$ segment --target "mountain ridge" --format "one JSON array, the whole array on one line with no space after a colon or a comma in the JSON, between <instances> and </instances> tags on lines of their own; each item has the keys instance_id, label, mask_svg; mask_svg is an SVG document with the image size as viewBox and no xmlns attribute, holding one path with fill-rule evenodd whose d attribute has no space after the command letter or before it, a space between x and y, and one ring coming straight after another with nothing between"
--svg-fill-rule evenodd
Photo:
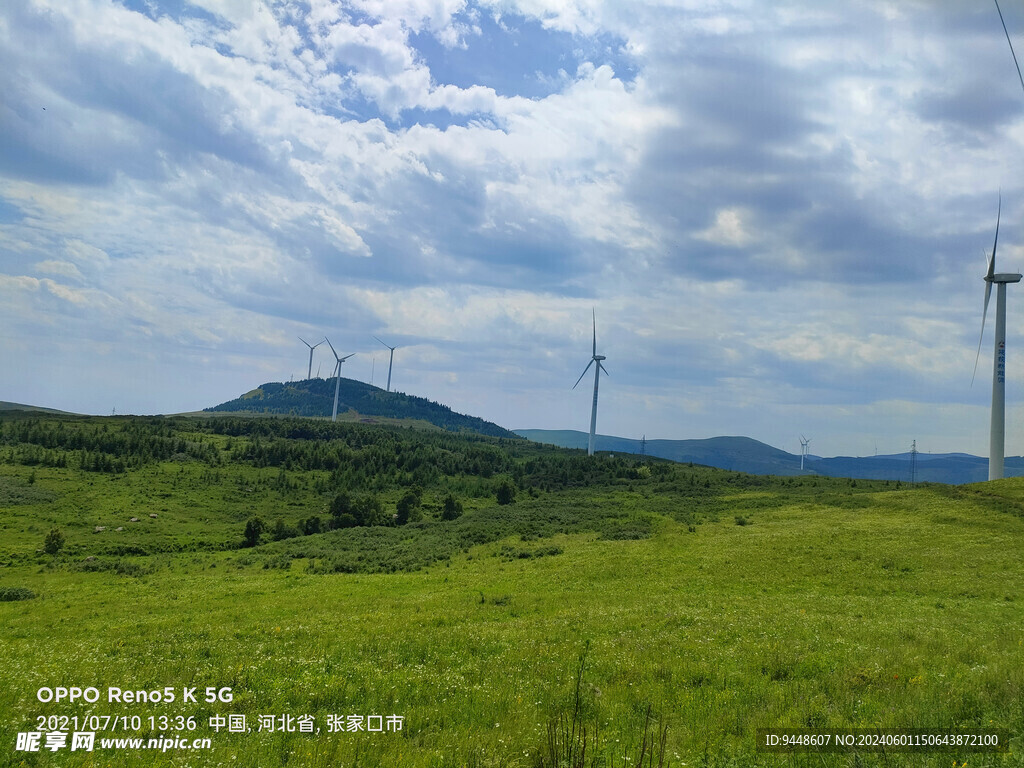
<instances>
[{"instance_id":1,"label":"mountain ridge","mask_svg":"<svg viewBox=\"0 0 1024 768\"><path fill-rule=\"evenodd\" d=\"M646 455L754 474L795 475L815 475L910 482L910 453L868 457L805 457L805 469L800 471L800 457L749 437L722 436L713 438L672 440L646 440ZM988 458L953 452L941 454L917 454L914 481L959 484L987 481ZM589 433L575 430L552 430L518 429L513 431L518 435L534 441L570 448L586 448ZM603 435L595 435L596 450L637 454L641 452L641 440ZM1007 457L1005 463L1006 477L1024 476L1024 457Z\"/></svg>"}]
</instances>

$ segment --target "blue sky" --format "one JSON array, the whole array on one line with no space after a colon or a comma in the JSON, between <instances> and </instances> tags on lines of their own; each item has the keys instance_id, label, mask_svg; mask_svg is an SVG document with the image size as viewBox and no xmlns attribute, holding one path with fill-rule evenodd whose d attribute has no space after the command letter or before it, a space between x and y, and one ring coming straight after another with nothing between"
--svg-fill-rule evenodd
<instances>
[{"instance_id":1,"label":"blue sky","mask_svg":"<svg viewBox=\"0 0 1024 768\"><path fill-rule=\"evenodd\" d=\"M926 450L986 453L992 330L986 336L977 382L971 383L997 198L1002 193L999 270L1024 268L1024 98L995 8L983 2L605 2L601 0L360 0L347 2L8 0L0 12L0 398L90 413L173 413L217 404L267 381L304 377L308 352L298 339L331 338L352 377L383 385L388 353L371 336L396 344L394 387L515 428L589 428L590 389L569 389L589 359L591 308L610 377L602 384L598 431L630 437L688 438L743 434L798 453L801 433L819 455ZM1007 453L1024 454L1024 295L1010 286ZM1008 1L1003 10L1014 42L1024 51L1024 4ZM317 350L313 371L331 369L325 345Z\"/></svg>"}]
</instances>

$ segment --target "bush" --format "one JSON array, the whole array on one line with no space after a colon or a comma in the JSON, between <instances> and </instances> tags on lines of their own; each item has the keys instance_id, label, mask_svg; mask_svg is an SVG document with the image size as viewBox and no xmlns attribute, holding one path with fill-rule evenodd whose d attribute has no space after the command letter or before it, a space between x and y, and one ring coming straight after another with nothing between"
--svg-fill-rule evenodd
<instances>
[{"instance_id":1,"label":"bush","mask_svg":"<svg viewBox=\"0 0 1024 768\"><path fill-rule=\"evenodd\" d=\"M18 601L32 599L35 597L35 593L30 589L23 587L0 587L0 602L13 601Z\"/></svg>"},{"instance_id":2,"label":"bush","mask_svg":"<svg viewBox=\"0 0 1024 768\"><path fill-rule=\"evenodd\" d=\"M275 541L279 541L300 536L300 531L295 527L287 524L281 519L277 519L271 531L271 538Z\"/></svg>"},{"instance_id":3,"label":"bush","mask_svg":"<svg viewBox=\"0 0 1024 768\"><path fill-rule=\"evenodd\" d=\"M303 533L306 535L312 535L322 533L322 526L320 518L317 516L311 516L311 517L303 521L301 525Z\"/></svg>"},{"instance_id":4,"label":"bush","mask_svg":"<svg viewBox=\"0 0 1024 768\"><path fill-rule=\"evenodd\" d=\"M46 554L53 555L58 554L65 544L65 538L63 532L58 528L52 528L45 538L43 545L43 549Z\"/></svg>"},{"instance_id":5,"label":"bush","mask_svg":"<svg viewBox=\"0 0 1024 768\"><path fill-rule=\"evenodd\" d=\"M244 545L248 547L253 547L259 544L260 537L265 528L264 522L258 517L252 517L247 521L244 534Z\"/></svg>"},{"instance_id":6,"label":"bush","mask_svg":"<svg viewBox=\"0 0 1024 768\"><path fill-rule=\"evenodd\" d=\"M441 518L446 521L455 520L463 514L463 506L461 502L456 499L450 492L443 502Z\"/></svg>"},{"instance_id":7,"label":"bush","mask_svg":"<svg viewBox=\"0 0 1024 768\"><path fill-rule=\"evenodd\" d=\"M345 513L334 517L332 519L331 525L333 529L339 529L355 527L358 525L356 518L351 514Z\"/></svg>"}]
</instances>

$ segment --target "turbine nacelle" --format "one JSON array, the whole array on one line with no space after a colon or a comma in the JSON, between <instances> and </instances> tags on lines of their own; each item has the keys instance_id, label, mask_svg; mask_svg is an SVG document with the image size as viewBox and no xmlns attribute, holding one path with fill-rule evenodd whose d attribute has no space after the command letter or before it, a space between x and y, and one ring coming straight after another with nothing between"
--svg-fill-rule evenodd
<instances>
[{"instance_id":1,"label":"turbine nacelle","mask_svg":"<svg viewBox=\"0 0 1024 768\"><path fill-rule=\"evenodd\" d=\"M1000 273L998 274L993 274L991 277L987 276L984 278L986 282L995 283L1016 283L1021 281L1024 275L1017 273Z\"/></svg>"}]
</instances>

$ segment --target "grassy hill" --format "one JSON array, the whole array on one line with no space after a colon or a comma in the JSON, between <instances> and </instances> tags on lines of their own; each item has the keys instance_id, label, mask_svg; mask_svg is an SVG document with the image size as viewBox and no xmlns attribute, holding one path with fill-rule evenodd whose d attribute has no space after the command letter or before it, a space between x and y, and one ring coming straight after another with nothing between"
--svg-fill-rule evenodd
<instances>
[{"instance_id":1,"label":"grassy hill","mask_svg":"<svg viewBox=\"0 0 1024 768\"><path fill-rule=\"evenodd\" d=\"M397 392L389 392L363 382L342 378L340 382L338 414L353 412L353 418L378 417L387 419L416 420L429 423L450 431L470 431L498 437L515 437L514 433L480 418L457 413L447 406L426 399ZM231 412L272 414L311 417L330 417L333 411L335 379L311 379L290 383L266 383L240 397L205 410L212 413Z\"/></svg>"},{"instance_id":2,"label":"grassy hill","mask_svg":"<svg viewBox=\"0 0 1024 768\"><path fill-rule=\"evenodd\" d=\"M550 448L517 440L290 418L6 418L0 413L0 595L35 596L0 604L0 761L14 765L123 766L541 766L839 766L1020 765L1024 744L1024 651L1018 631L1024 616L1024 481L1015 479L966 487L917 486L811 477L770 477ZM757 728L1001 728L1010 752L775 755L756 750ZM168 732L148 716L183 717L184 735L211 738L211 749L161 752L123 748L51 755L15 752L16 733L37 729L39 716L139 715L141 734ZM76 684L137 690L231 688L231 701L158 704L40 704L39 687ZM329 529L338 495L350 496L347 510L376 499L383 523ZM348 716L402 716L401 732L329 731ZM320 733L259 729L266 715L312 716ZM410 492L419 492L419 519L399 526L392 516ZM268 523L257 546L242 547L246 522L257 515ZM245 715L249 733L212 728L210 718ZM55 555L37 552L52 527L61 528L66 544ZM462 504L462 514L443 519L448 496ZM500 505L499 490L510 485L515 499Z\"/></svg>"},{"instance_id":3,"label":"grassy hill","mask_svg":"<svg viewBox=\"0 0 1024 768\"><path fill-rule=\"evenodd\" d=\"M39 412L52 414L75 415L68 412L37 406L4 401L0 401L0 411L20 411Z\"/></svg>"}]
</instances>

